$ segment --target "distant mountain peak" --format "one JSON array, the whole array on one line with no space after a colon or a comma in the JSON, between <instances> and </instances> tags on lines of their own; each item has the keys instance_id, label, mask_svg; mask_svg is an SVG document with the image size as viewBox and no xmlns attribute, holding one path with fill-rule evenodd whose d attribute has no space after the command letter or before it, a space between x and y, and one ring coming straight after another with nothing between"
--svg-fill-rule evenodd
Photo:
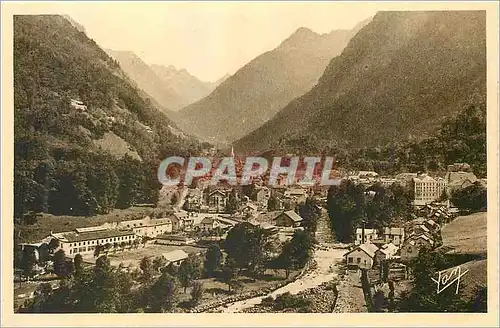
<instances>
[{"instance_id":1,"label":"distant mountain peak","mask_svg":"<svg viewBox=\"0 0 500 328\"><path fill-rule=\"evenodd\" d=\"M300 27L289 37L283 41L281 45L283 46L290 45L299 45L306 41L311 40L315 40L322 36L321 35L316 33L310 29L306 27Z\"/></svg>"},{"instance_id":2,"label":"distant mountain peak","mask_svg":"<svg viewBox=\"0 0 500 328\"><path fill-rule=\"evenodd\" d=\"M305 27L300 27L276 48L258 56L241 68L222 83L208 96L201 100L182 109L177 122L181 128L203 139L224 142L230 142L238 139L261 125L272 117L292 100L308 91L314 86L332 58L340 54L345 47L351 35L344 33L330 36L326 34L321 35Z\"/></svg>"}]
</instances>

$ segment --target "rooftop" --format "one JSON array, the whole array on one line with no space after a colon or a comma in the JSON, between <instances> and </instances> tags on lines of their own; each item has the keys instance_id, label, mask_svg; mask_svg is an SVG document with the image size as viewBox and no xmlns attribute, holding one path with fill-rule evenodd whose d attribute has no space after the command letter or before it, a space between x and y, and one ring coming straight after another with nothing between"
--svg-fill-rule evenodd
<instances>
[{"instance_id":1,"label":"rooftop","mask_svg":"<svg viewBox=\"0 0 500 328\"><path fill-rule=\"evenodd\" d=\"M128 230L108 229L109 230L92 231L79 233L75 231L76 232L65 232L54 234L55 237L63 241L72 242L86 241L89 240L103 239L133 235L135 234L132 230Z\"/></svg>"},{"instance_id":2,"label":"rooftop","mask_svg":"<svg viewBox=\"0 0 500 328\"><path fill-rule=\"evenodd\" d=\"M299 222L303 220L303 218L294 211L292 210L288 210L290 211L286 211L282 213L287 216L291 219L296 222Z\"/></svg>"},{"instance_id":3,"label":"rooftop","mask_svg":"<svg viewBox=\"0 0 500 328\"><path fill-rule=\"evenodd\" d=\"M161 254L168 262L174 262L186 259L188 258L188 254L184 251L180 249L169 252Z\"/></svg>"}]
</instances>

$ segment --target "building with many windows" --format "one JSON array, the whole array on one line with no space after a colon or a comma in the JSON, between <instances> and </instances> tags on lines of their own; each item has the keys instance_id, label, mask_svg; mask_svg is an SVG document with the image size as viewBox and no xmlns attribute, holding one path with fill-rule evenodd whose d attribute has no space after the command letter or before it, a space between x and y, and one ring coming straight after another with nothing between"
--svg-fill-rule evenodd
<instances>
[{"instance_id":1,"label":"building with many windows","mask_svg":"<svg viewBox=\"0 0 500 328\"><path fill-rule=\"evenodd\" d=\"M441 178L433 178L427 175L421 175L413 178L414 202L414 206L423 206L427 204L431 203L439 199L446 190L446 181Z\"/></svg>"},{"instance_id":2,"label":"building with many windows","mask_svg":"<svg viewBox=\"0 0 500 328\"><path fill-rule=\"evenodd\" d=\"M82 228L78 228L70 232L53 233L47 238L55 238L59 240L60 244L60 248L64 250L66 255L71 257L79 253L80 255L93 254L97 245L104 245L109 244L111 248L116 244L122 245L122 243L131 244L137 237L133 230L110 229L104 226L97 226L99 227Z\"/></svg>"}]
</instances>

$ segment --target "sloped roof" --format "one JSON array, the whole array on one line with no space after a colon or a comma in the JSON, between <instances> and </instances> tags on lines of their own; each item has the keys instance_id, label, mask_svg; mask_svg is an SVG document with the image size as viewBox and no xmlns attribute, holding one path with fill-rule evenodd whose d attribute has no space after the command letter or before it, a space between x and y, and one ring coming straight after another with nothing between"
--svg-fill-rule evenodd
<instances>
[{"instance_id":1,"label":"sloped roof","mask_svg":"<svg viewBox=\"0 0 500 328\"><path fill-rule=\"evenodd\" d=\"M295 222L299 222L303 220L303 218L294 211L293 210L289 210L282 213L281 215L283 215L283 214L287 216Z\"/></svg>"},{"instance_id":2,"label":"sloped roof","mask_svg":"<svg viewBox=\"0 0 500 328\"><path fill-rule=\"evenodd\" d=\"M344 255L345 256L357 250L360 250L364 252L369 256L372 258L374 257L375 253L378 249L379 248L375 245L371 243L365 243L358 246Z\"/></svg>"},{"instance_id":3,"label":"sloped roof","mask_svg":"<svg viewBox=\"0 0 500 328\"><path fill-rule=\"evenodd\" d=\"M152 219L148 216L142 219L123 221L119 223L119 227L128 228L141 227L156 226L168 224L170 224L173 222L168 218L156 219Z\"/></svg>"},{"instance_id":4,"label":"sloped roof","mask_svg":"<svg viewBox=\"0 0 500 328\"><path fill-rule=\"evenodd\" d=\"M396 227L385 227L384 230L384 234L400 235L401 237L404 233L404 228Z\"/></svg>"},{"instance_id":5,"label":"sloped roof","mask_svg":"<svg viewBox=\"0 0 500 328\"><path fill-rule=\"evenodd\" d=\"M168 262L175 262L181 260L187 259L188 258L188 254L184 251L180 249L169 252L161 254Z\"/></svg>"},{"instance_id":6,"label":"sloped roof","mask_svg":"<svg viewBox=\"0 0 500 328\"><path fill-rule=\"evenodd\" d=\"M209 193L209 196L211 196L216 193L218 193L224 196L227 194L223 191L221 190L217 189Z\"/></svg>"},{"instance_id":7,"label":"sloped roof","mask_svg":"<svg viewBox=\"0 0 500 328\"><path fill-rule=\"evenodd\" d=\"M205 217L201 220L200 224L213 224L215 220L213 217Z\"/></svg>"},{"instance_id":8,"label":"sloped roof","mask_svg":"<svg viewBox=\"0 0 500 328\"><path fill-rule=\"evenodd\" d=\"M369 229L365 228L365 233L366 235L371 234L375 234L377 233L376 229ZM356 230L356 234L361 234L362 232L362 228L357 228Z\"/></svg>"},{"instance_id":9,"label":"sloped roof","mask_svg":"<svg viewBox=\"0 0 500 328\"><path fill-rule=\"evenodd\" d=\"M416 182L436 182L436 180L430 176L426 175L424 176L419 177L415 177L412 179Z\"/></svg>"},{"instance_id":10,"label":"sloped roof","mask_svg":"<svg viewBox=\"0 0 500 328\"><path fill-rule=\"evenodd\" d=\"M65 232L57 234L53 234L59 239L69 242L74 242L85 241L89 240L102 239L126 236L135 234L132 230L117 230L109 229L107 230L93 231L80 233L74 232Z\"/></svg>"},{"instance_id":11,"label":"sloped roof","mask_svg":"<svg viewBox=\"0 0 500 328\"><path fill-rule=\"evenodd\" d=\"M379 248L375 245L371 243L364 243L359 246L359 248L366 252L370 257L373 257L378 249Z\"/></svg>"}]
</instances>

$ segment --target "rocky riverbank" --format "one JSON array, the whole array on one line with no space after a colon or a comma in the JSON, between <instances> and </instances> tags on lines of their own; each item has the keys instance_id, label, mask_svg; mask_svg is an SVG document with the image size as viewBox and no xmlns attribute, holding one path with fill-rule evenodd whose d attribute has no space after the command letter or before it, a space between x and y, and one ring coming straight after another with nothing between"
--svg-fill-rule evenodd
<instances>
[{"instance_id":1,"label":"rocky riverbank","mask_svg":"<svg viewBox=\"0 0 500 328\"><path fill-rule=\"evenodd\" d=\"M313 313L332 313L337 299L337 281L329 281L318 286L301 292L296 295L291 295L287 298L294 300L288 303L294 303L295 305L282 304L282 300L278 297L275 299L265 298L262 303L243 311L246 313L279 313L283 312L290 313L298 313L302 312Z\"/></svg>"},{"instance_id":2,"label":"rocky riverbank","mask_svg":"<svg viewBox=\"0 0 500 328\"><path fill-rule=\"evenodd\" d=\"M197 307L190 310L191 313L201 313L205 312L212 313L216 313L223 312L223 308L228 304L232 304L232 303L261 296L267 295L280 288L300 278L312 270L314 270L317 266L316 262L312 261L305 267L301 273L296 276L282 281L272 286L258 290L254 290L249 292L245 292L238 294L229 296L221 299L215 302L210 303L206 304L202 304Z\"/></svg>"}]
</instances>

